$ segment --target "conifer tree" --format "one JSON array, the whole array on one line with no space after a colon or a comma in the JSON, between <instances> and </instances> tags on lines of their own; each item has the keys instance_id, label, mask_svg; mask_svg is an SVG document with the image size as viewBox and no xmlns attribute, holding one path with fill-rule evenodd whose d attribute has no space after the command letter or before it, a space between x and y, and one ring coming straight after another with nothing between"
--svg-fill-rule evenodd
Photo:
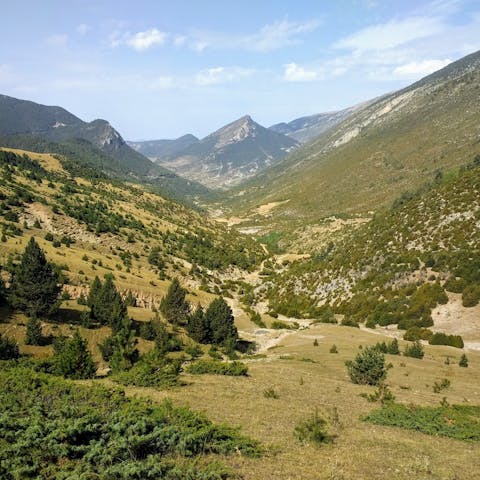
<instances>
[{"instance_id":1,"label":"conifer tree","mask_svg":"<svg viewBox=\"0 0 480 480\"><path fill-rule=\"evenodd\" d=\"M102 285L102 284L98 276L95 276L94 280L92 281L87 299L87 305L91 308L93 307L92 306L96 304L99 293L101 291Z\"/></svg>"},{"instance_id":2,"label":"conifer tree","mask_svg":"<svg viewBox=\"0 0 480 480\"><path fill-rule=\"evenodd\" d=\"M2 277L1 276L1 267L0 269L0 306L6 304L6 291L5 284Z\"/></svg>"},{"instance_id":3,"label":"conifer tree","mask_svg":"<svg viewBox=\"0 0 480 480\"><path fill-rule=\"evenodd\" d=\"M468 359L465 353L461 356L459 363L459 366L462 367L467 368L468 366Z\"/></svg>"},{"instance_id":4,"label":"conifer tree","mask_svg":"<svg viewBox=\"0 0 480 480\"><path fill-rule=\"evenodd\" d=\"M210 327L206 320L204 311L200 303L194 313L190 315L188 321L187 326L187 330L191 338L196 341L200 343L207 343L211 342L211 334Z\"/></svg>"},{"instance_id":5,"label":"conifer tree","mask_svg":"<svg viewBox=\"0 0 480 480\"><path fill-rule=\"evenodd\" d=\"M210 304L205 313L205 322L208 326L211 333L211 342L218 345L231 345L235 343L238 338L238 332L234 322L233 312L226 302L223 298L217 298Z\"/></svg>"},{"instance_id":6,"label":"conifer tree","mask_svg":"<svg viewBox=\"0 0 480 480\"><path fill-rule=\"evenodd\" d=\"M57 300L61 287L59 284L59 276L47 261L43 252L32 236L22 256L21 262L15 270L12 276L10 291L10 300L13 307L25 311L29 314L35 316L42 316L51 313L57 305Z\"/></svg>"},{"instance_id":7,"label":"conifer tree","mask_svg":"<svg viewBox=\"0 0 480 480\"><path fill-rule=\"evenodd\" d=\"M54 346L55 353L53 362L54 364L54 371L57 375L61 375L66 378L77 379L82 379L93 378L96 372L96 368L90 351L89 351L86 339L82 338L77 330L72 339L68 340L64 339L57 342Z\"/></svg>"},{"instance_id":8,"label":"conifer tree","mask_svg":"<svg viewBox=\"0 0 480 480\"><path fill-rule=\"evenodd\" d=\"M43 339L42 328L40 320L37 317L33 316L28 320L26 327L25 344L28 345L41 345Z\"/></svg>"},{"instance_id":9,"label":"conifer tree","mask_svg":"<svg viewBox=\"0 0 480 480\"><path fill-rule=\"evenodd\" d=\"M123 321L118 331L114 334L113 341L113 351L110 360L110 366L113 373L117 373L129 370L139 358L139 353L136 347L135 331L131 320L126 317Z\"/></svg>"},{"instance_id":10,"label":"conifer tree","mask_svg":"<svg viewBox=\"0 0 480 480\"><path fill-rule=\"evenodd\" d=\"M123 323L127 317L127 308L122 298L118 292L110 276L107 277L97 294L95 292L92 298L91 315L93 319L104 325L109 325L114 333L115 333L121 329Z\"/></svg>"},{"instance_id":11,"label":"conifer tree","mask_svg":"<svg viewBox=\"0 0 480 480\"><path fill-rule=\"evenodd\" d=\"M5 336L0 333L0 360L7 360L11 359L18 358L19 354L19 350L17 342L15 340Z\"/></svg>"},{"instance_id":12,"label":"conifer tree","mask_svg":"<svg viewBox=\"0 0 480 480\"><path fill-rule=\"evenodd\" d=\"M175 278L172 282L165 297L163 297L160 306L160 310L166 318L168 322L175 324L185 324L188 318L190 307L189 303L185 300L186 294L186 290L181 287L179 281Z\"/></svg>"}]
</instances>

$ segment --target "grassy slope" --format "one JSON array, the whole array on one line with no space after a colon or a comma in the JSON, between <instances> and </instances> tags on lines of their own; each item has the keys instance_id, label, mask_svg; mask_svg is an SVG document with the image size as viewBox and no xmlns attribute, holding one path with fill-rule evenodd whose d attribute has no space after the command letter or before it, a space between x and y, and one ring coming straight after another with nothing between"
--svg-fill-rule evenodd
<instances>
[{"instance_id":1,"label":"grassy slope","mask_svg":"<svg viewBox=\"0 0 480 480\"><path fill-rule=\"evenodd\" d=\"M362 214L387 206L405 190L414 189L432 177L435 170L449 168L468 162L478 151L479 120L480 72L476 53L465 63L475 65L474 69L449 67L443 74L437 74L403 91L386 97L358 112L337 127L291 155L281 163L259 175L256 179L239 187L242 195L232 196L225 202L236 214L245 215L259 205L275 201L290 200L272 211L272 215L267 219L257 218L257 223L264 224L271 228L289 230L335 213ZM358 126L360 133L345 144L332 149L332 145ZM392 106L401 97L402 101Z\"/></svg>"}]
</instances>

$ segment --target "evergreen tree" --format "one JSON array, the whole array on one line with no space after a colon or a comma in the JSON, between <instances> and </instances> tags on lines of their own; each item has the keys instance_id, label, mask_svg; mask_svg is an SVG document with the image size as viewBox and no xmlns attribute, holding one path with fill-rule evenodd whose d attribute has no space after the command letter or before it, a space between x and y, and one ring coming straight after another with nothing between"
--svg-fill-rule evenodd
<instances>
[{"instance_id":1,"label":"evergreen tree","mask_svg":"<svg viewBox=\"0 0 480 480\"><path fill-rule=\"evenodd\" d=\"M168 331L167 327L163 322L159 322L157 326L157 334L155 340L155 349L160 355L164 355L169 352L181 350L182 344L180 340L173 334Z\"/></svg>"},{"instance_id":2,"label":"evergreen tree","mask_svg":"<svg viewBox=\"0 0 480 480\"><path fill-rule=\"evenodd\" d=\"M6 290L4 281L2 277L1 276L1 268L0 270L0 306L6 304Z\"/></svg>"},{"instance_id":3,"label":"evergreen tree","mask_svg":"<svg viewBox=\"0 0 480 480\"><path fill-rule=\"evenodd\" d=\"M387 353L393 355L398 355L400 354L398 341L395 337L387 346Z\"/></svg>"},{"instance_id":4,"label":"evergreen tree","mask_svg":"<svg viewBox=\"0 0 480 480\"><path fill-rule=\"evenodd\" d=\"M91 309L97 302L97 300L102 287L102 284L98 276L95 276L94 280L92 281L87 299L87 304Z\"/></svg>"},{"instance_id":5,"label":"evergreen tree","mask_svg":"<svg viewBox=\"0 0 480 480\"><path fill-rule=\"evenodd\" d=\"M205 313L205 322L208 326L211 333L211 342L218 345L234 345L238 337L238 331L234 324L234 317L231 309L223 298L217 298L210 304Z\"/></svg>"},{"instance_id":6,"label":"evergreen tree","mask_svg":"<svg viewBox=\"0 0 480 480\"><path fill-rule=\"evenodd\" d=\"M5 336L0 333L0 360L5 360L14 359L19 357L19 348L17 343L15 340Z\"/></svg>"},{"instance_id":7,"label":"evergreen tree","mask_svg":"<svg viewBox=\"0 0 480 480\"><path fill-rule=\"evenodd\" d=\"M25 344L28 345L41 345L43 340L42 328L40 320L37 317L33 316L28 320L26 327Z\"/></svg>"},{"instance_id":8,"label":"evergreen tree","mask_svg":"<svg viewBox=\"0 0 480 480\"><path fill-rule=\"evenodd\" d=\"M122 298L118 292L110 276L108 276L98 292L92 297L93 303L91 307L91 317L103 325L109 325L114 333L115 333L121 329L123 323L127 317L127 308Z\"/></svg>"},{"instance_id":9,"label":"evergreen tree","mask_svg":"<svg viewBox=\"0 0 480 480\"><path fill-rule=\"evenodd\" d=\"M133 323L127 316L123 321L120 327L113 337L113 351L110 360L110 366L113 373L117 373L129 370L138 359L139 355L138 349L136 347L135 331L133 327Z\"/></svg>"},{"instance_id":10,"label":"evergreen tree","mask_svg":"<svg viewBox=\"0 0 480 480\"><path fill-rule=\"evenodd\" d=\"M58 295L61 289L59 282L59 276L50 263L48 263L43 252L32 236L23 254L20 265L15 269L12 278L10 290L11 294L10 299L12 306L35 316L41 316L51 313L57 305Z\"/></svg>"},{"instance_id":11,"label":"evergreen tree","mask_svg":"<svg viewBox=\"0 0 480 480\"><path fill-rule=\"evenodd\" d=\"M462 355L459 362L459 366L464 368L468 367L468 359L466 355L467 354L462 354Z\"/></svg>"},{"instance_id":12,"label":"evergreen tree","mask_svg":"<svg viewBox=\"0 0 480 480\"><path fill-rule=\"evenodd\" d=\"M381 383L385 378L387 374L387 368L385 365L385 358L383 353L375 346L368 346L356 355L355 360L345 362L351 381L356 384L377 385Z\"/></svg>"},{"instance_id":13,"label":"evergreen tree","mask_svg":"<svg viewBox=\"0 0 480 480\"><path fill-rule=\"evenodd\" d=\"M55 374L64 376L65 378L78 379L94 378L96 372L96 368L90 351L86 339L82 338L77 330L71 340L62 339L56 342L54 346L55 353L53 361Z\"/></svg>"},{"instance_id":14,"label":"evergreen tree","mask_svg":"<svg viewBox=\"0 0 480 480\"><path fill-rule=\"evenodd\" d=\"M160 306L160 310L166 318L168 322L175 324L185 324L188 318L190 307L189 303L185 300L186 294L186 290L181 287L179 281L175 278L172 282L165 297L163 297Z\"/></svg>"},{"instance_id":15,"label":"evergreen tree","mask_svg":"<svg viewBox=\"0 0 480 480\"><path fill-rule=\"evenodd\" d=\"M191 338L196 341L200 343L207 343L211 342L211 333L210 328L205 317L204 311L200 303L197 308L193 314L189 316L187 326L187 330Z\"/></svg>"}]
</instances>

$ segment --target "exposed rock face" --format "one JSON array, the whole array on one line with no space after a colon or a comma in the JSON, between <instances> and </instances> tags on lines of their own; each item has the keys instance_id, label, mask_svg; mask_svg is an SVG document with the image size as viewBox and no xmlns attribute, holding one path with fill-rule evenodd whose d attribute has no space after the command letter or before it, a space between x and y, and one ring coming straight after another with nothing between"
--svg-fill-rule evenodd
<instances>
[{"instance_id":1,"label":"exposed rock face","mask_svg":"<svg viewBox=\"0 0 480 480\"><path fill-rule=\"evenodd\" d=\"M237 184L279 161L298 146L298 142L282 134L267 129L252 120L250 116L246 115L185 148L172 157L158 159L158 163L185 177L196 181L214 189L227 188Z\"/></svg>"}]
</instances>

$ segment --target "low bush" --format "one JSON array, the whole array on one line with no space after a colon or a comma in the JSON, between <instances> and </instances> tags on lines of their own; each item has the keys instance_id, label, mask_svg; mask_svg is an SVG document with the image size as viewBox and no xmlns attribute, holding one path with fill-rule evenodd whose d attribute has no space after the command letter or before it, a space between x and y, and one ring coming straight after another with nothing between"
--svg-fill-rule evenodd
<instances>
[{"instance_id":1,"label":"low bush","mask_svg":"<svg viewBox=\"0 0 480 480\"><path fill-rule=\"evenodd\" d=\"M409 345L407 345L404 351L404 356L409 357L420 359L423 359L424 355L424 349L421 343L417 339L413 344Z\"/></svg>"},{"instance_id":2,"label":"low bush","mask_svg":"<svg viewBox=\"0 0 480 480\"><path fill-rule=\"evenodd\" d=\"M0 360L7 360L14 359L19 357L19 349L18 345L16 341L0 333Z\"/></svg>"},{"instance_id":3,"label":"low bush","mask_svg":"<svg viewBox=\"0 0 480 480\"><path fill-rule=\"evenodd\" d=\"M320 417L317 408L311 415L297 424L294 430L294 434L298 441L302 443L311 444L318 446L324 443L330 443L333 441L334 437L328 433L326 420Z\"/></svg>"},{"instance_id":4,"label":"low bush","mask_svg":"<svg viewBox=\"0 0 480 480\"><path fill-rule=\"evenodd\" d=\"M479 303L480 299L480 285L473 284L466 286L462 292L462 305L465 307L474 307Z\"/></svg>"},{"instance_id":5,"label":"low bush","mask_svg":"<svg viewBox=\"0 0 480 480\"><path fill-rule=\"evenodd\" d=\"M248 367L244 364L238 361L228 362L224 362L217 360L205 360L199 360L189 365L187 368L188 373L197 375L204 374L224 375L231 376L248 376Z\"/></svg>"},{"instance_id":6,"label":"low bush","mask_svg":"<svg viewBox=\"0 0 480 480\"><path fill-rule=\"evenodd\" d=\"M426 328L422 328L417 326L413 326L406 331L403 337L404 340L410 341L425 340L429 340L433 334L434 333L430 330Z\"/></svg>"},{"instance_id":7,"label":"low bush","mask_svg":"<svg viewBox=\"0 0 480 480\"><path fill-rule=\"evenodd\" d=\"M432 335L429 339L429 344L434 345L446 345L451 346L457 348L464 348L464 343L462 337L458 335L449 335L439 332Z\"/></svg>"},{"instance_id":8,"label":"low bush","mask_svg":"<svg viewBox=\"0 0 480 480\"><path fill-rule=\"evenodd\" d=\"M375 346L368 346L356 355L355 360L345 362L351 381L357 384L378 385L386 378L387 372L387 368L385 365L385 358L383 353L378 350Z\"/></svg>"},{"instance_id":9,"label":"low bush","mask_svg":"<svg viewBox=\"0 0 480 480\"><path fill-rule=\"evenodd\" d=\"M480 406L454 405L449 405L445 404L439 407L423 407L412 405L407 406L393 403L389 403L384 405L381 409L373 411L363 418L363 420L379 425L394 426L422 432L431 435L440 435L466 441L480 441Z\"/></svg>"}]
</instances>

